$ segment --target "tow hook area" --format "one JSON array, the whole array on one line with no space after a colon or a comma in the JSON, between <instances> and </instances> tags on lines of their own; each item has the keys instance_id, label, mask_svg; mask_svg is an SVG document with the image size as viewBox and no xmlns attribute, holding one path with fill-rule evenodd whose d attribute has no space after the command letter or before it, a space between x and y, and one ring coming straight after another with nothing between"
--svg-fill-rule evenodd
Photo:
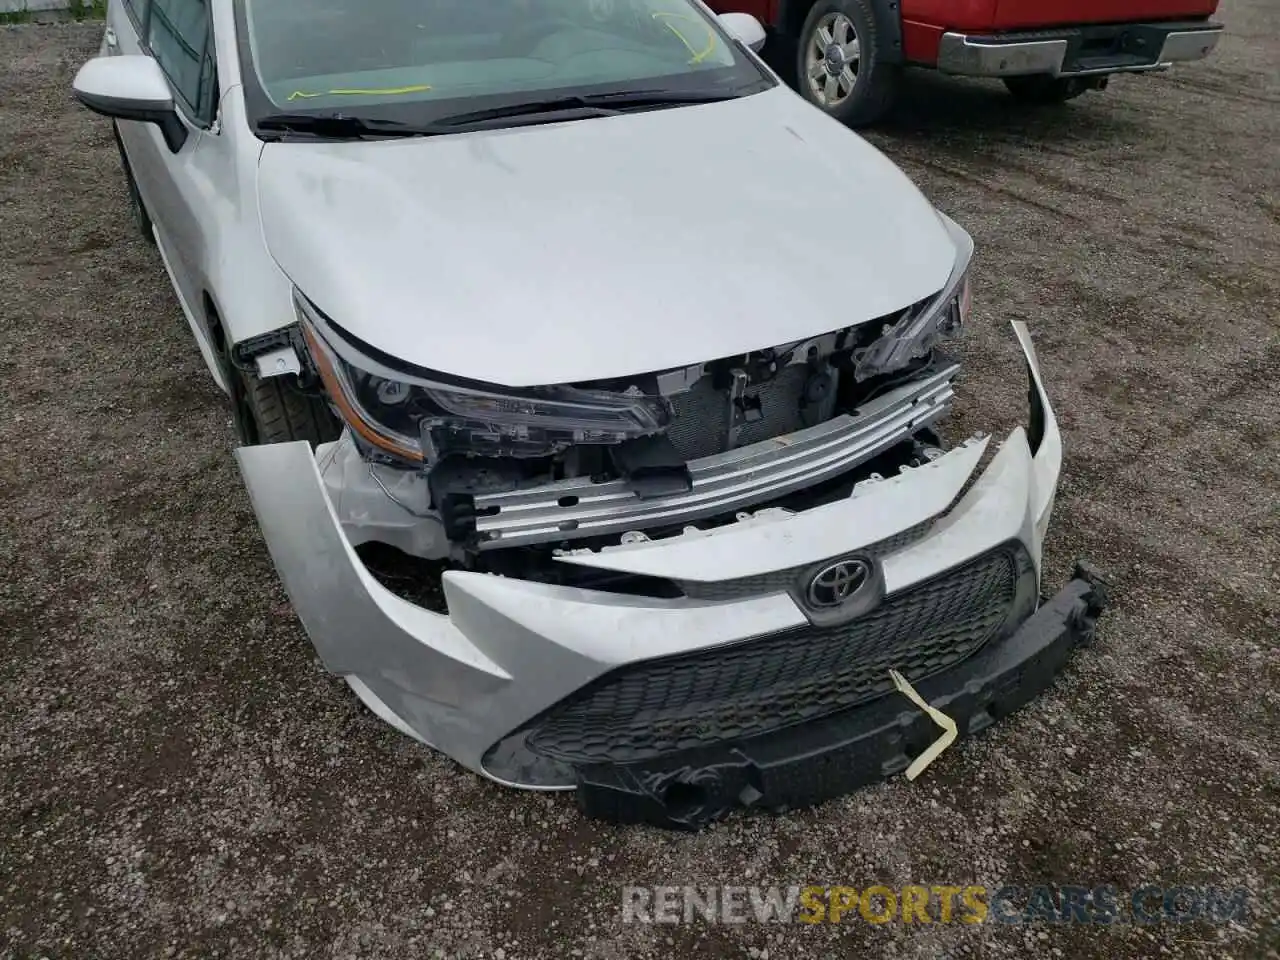
<instances>
[{"instance_id":1,"label":"tow hook area","mask_svg":"<svg viewBox=\"0 0 1280 960\"><path fill-rule=\"evenodd\" d=\"M698 766L688 765L666 770L649 770L623 766L586 767L578 771L578 796L580 808L590 817L621 822L643 822L672 829L696 830L727 815L733 808L750 808L764 797L761 771L751 758L731 748L722 762Z\"/></svg>"},{"instance_id":2,"label":"tow hook area","mask_svg":"<svg viewBox=\"0 0 1280 960\"><path fill-rule=\"evenodd\" d=\"M1074 612L1075 624L1079 645L1092 646L1096 638L1096 626L1098 618L1110 601L1110 584L1096 567L1086 561L1078 560L1073 571L1073 582L1081 581L1089 584L1093 589L1086 595L1081 597Z\"/></svg>"},{"instance_id":3,"label":"tow hook area","mask_svg":"<svg viewBox=\"0 0 1280 960\"><path fill-rule=\"evenodd\" d=\"M927 712L905 705L901 697L890 695L864 706L757 737L630 764L586 765L576 768L578 806L587 816L623 823L646 823L671 829L697 830L739 808L761 808L776 812L811 806L904 771L937 739L937 729ZM1050 686L1075 647L1094 643L1097 620L1109 601L1107 580L1089 564L1079 561L1068 584L1008 637L992 643L956 667L915 684L923 699L956 721L961 739L979 732L1026 703Z\"/></svg>"}]
</instances>

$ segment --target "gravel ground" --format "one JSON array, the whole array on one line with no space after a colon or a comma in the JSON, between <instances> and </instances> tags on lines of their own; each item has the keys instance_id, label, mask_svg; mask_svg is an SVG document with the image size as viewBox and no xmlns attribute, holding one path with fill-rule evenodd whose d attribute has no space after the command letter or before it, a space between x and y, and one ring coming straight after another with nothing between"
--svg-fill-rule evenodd
<instances>
[{"instance_id":1,"label":"gravel ground","mask_svg":"<svg viewBox=\"0 0 1280 960\"><path fill-rule=\"evenodd\" d=\"M584 821L568 798L520 794L490 785L384 727L319 666L274 574L232 459L229 417L203 367L154 252L134 234L108 125L70 103L69 80L97 43L97 25L0 27L0 358L3 521L0 526L0 957L297 956L689 957L960 956L1277 956L1280 628L1280 449L1275 402L1280 351L1280 13L1272 0L1225 0L1226 39L1212 61L1160 76L1124 79L1061 110L1022 111L996 85L913 78L900 116L872 137L977 239L980 258L962 429L1007 428L1022 415L1024 380L1006 320L1031 321L1069 451L1047 558L1049 582L1061 583L1078 555L1112 575L1116 596L1095 648L1079 653L1050 693L985 736L950 751L915 785L899 779L799 815L742 815L695 837ZM1233 926L823 926L623 925L621 884L874 883L1190 883L1248 887L1251 916Z\"/></svg>"}]
</instances>

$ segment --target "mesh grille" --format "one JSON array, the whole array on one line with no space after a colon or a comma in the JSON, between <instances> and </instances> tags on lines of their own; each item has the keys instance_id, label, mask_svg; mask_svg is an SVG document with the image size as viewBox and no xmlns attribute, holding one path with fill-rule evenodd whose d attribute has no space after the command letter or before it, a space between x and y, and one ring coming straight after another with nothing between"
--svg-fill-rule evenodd
<instances>
[{"instance_id":1,"label":"mesh grille","mask_svg":"<svg viewBox=\"0 0 1280 960\"><path fill-rule=\"evenodd\" d=\"M800 430L804 425L801 413L805 385L809 376L808 368L802 364L793 364L786 367L772 379L754 390L761 403L762 419L741 424L737 445L744 446Z\"/></svg>"},{"instance_id":2,"label":"mesh grille","mask_svg":"<svg viewBox=\"0 0 1280 960\"><path fill-rule=\"evenodd\" d=\"M674 417L668 429L668 435L679 454L687 459L697 459L723 451L727 434L728 413L726 393L713 389L709 376L697 382L688 392L671 397Z\"/></svg>"},{"instance_id":3,"label":"mesh grille","mask_svg":"<svg viewBox=\"0 0 1280 960\"><path fill-rule=\"evenodd\" d=\"M677 451L687 459L697 459L725 451L728 431L728 391L713 388L711 377L704 377L688 391L671 397L674 415L668 434ZM737 445L744 446L799 430L805 425L801 413L805 385L809 374L805 364L793 364L786 367L773 379L750 391L760 398L762 416L759 420L742 424Z\"/></svg>"},{"instance_id":4,"label":"mesh grille","mask_svg":"<svg viewBox=\"0 0 1280 960\"><path fill-rule=\"evenodd\" d=\"M531 725L526 742L536 753L568 762L627 762L764 733L868 702L892 690L887 670L895 667L913 683L955 664L977 651L1003 624L1016 598L1019 564L1011 549L1003 548L933 580L886 598L874 611L851 623L825 628L808 626L693 654L649 661L618 669L557 705Z\"/></svg>"}]
</instances>

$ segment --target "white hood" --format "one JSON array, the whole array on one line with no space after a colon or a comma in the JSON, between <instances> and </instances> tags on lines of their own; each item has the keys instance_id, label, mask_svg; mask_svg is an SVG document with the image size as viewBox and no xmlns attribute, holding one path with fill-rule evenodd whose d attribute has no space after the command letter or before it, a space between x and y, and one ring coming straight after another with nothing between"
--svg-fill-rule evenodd
<instances>
[{"instance_id":1,"label":"white hood","mask_svg":"<svg viewBox=\"0 0 1280 960\"><path fill-rule=\"evenodd\" d=\"M607 378L688 365L796 340L888 314L941 289L953 265L956 247L935 211L903 173L873 147L783 87L739 100L564 123L410 140L267 144L259 166L259 202L267 246L286 274L335 323L376 348L421 367L493 383L523 386Z\"/></svg>"}]
</instances>

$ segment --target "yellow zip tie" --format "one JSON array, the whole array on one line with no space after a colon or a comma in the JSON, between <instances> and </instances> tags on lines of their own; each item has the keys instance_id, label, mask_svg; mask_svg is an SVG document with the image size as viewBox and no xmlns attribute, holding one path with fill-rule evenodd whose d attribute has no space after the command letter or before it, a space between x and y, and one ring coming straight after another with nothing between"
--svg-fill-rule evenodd
<instances>
[{"instance_id":1,"label":"yellow zip tie","mask_svg":"<svg viewBox=\"0 0 1280 960\"><path fill-rule=\"evenodd\" d=\"M701 62L715 50L717 39L714 30L708 25L696 17L685 14L665 12L656 12L651 14L653 19L662 21L681 41L686 47L691 55L690 65L697 64ZM678 19L693 23L706 29L708 34L708 45L701 51L697 51L682 31L671 23L669 19Z\"/></svg>"},{"instance_id":2,"label":"yellow zip tie","mask_svg":"<svg viewBox=\"0 0 1280 960\"><path fill-rule=\"evenodd\" d=\"M360 96L364 95L377 96L393 96L424 92L428 92L433 88L429 85L415 85L395 88L349 89L336 89L318 92L295 91L288 96L287 100L306 99L328 96Z\"/></svg>"},{"instance_id":3,"label":"yellow zip tie","mask_svg":"<svg viewBox=\"0 0 1280 960\"><path fill-rule=\"evenodd\" d=\"M891 669L889 673L898 691L905 695L928 715L945 732L906 769L906 776L909 781L913 781L948 747L957 739L958 729L955 721L939 710L929 705L923 698L899 672Z\"/></svg>"}]
</instances>

